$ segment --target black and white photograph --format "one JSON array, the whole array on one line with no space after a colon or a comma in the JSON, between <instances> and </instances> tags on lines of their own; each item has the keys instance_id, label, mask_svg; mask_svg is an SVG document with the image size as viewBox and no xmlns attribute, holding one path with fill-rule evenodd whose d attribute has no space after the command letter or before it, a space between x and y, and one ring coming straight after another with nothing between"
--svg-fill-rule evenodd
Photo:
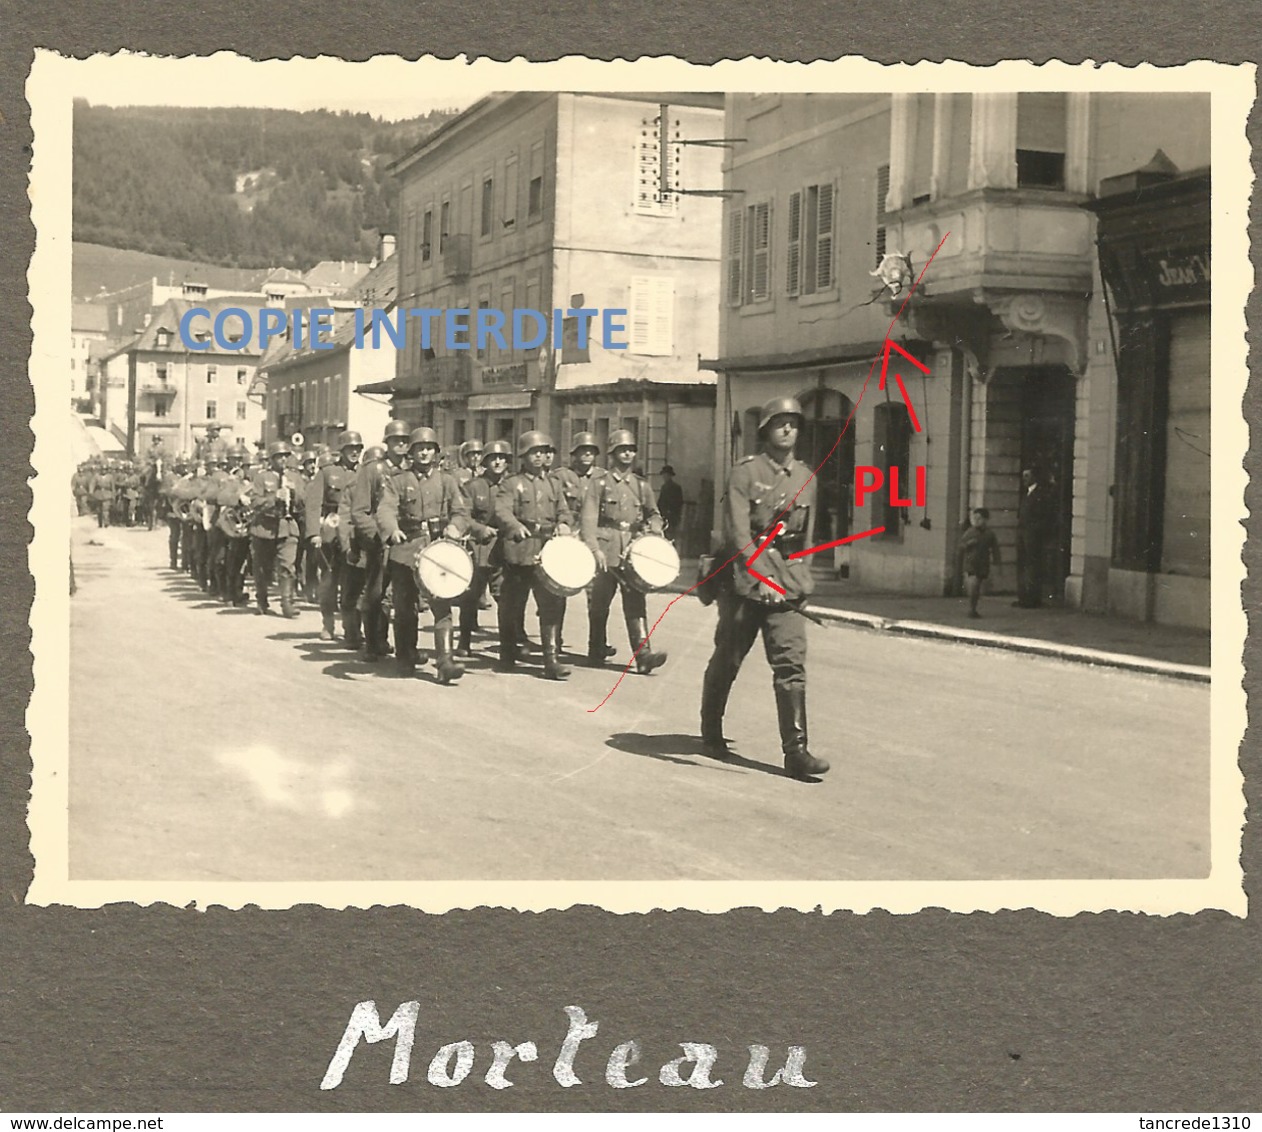
<instances>
[{"instance_id":1,"label":"black and white photograph","mask_svg":"<svg viewBox=\"0 0 1262 1132\"><path fill-rule=\"evenodd\" d=\"M1240 864L1245 420L1249 74L1209 63L1169 69L828 65L552 64L98 56L80 61L41 52L31 73L35 449L31 847L34 903L476 908L975 910L1246 912Z\"/></svg>"}]
</instances>

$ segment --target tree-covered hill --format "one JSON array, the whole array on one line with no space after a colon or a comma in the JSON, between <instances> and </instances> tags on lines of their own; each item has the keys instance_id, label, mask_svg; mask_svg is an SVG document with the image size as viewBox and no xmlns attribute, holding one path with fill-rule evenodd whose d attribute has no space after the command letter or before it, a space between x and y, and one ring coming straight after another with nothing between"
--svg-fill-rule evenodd
<instances>
[{"instance_id":1,"label":"tree-covered hill","mask_svg":"<svg viewBox=\"0 0 1262 1132\"><path fill-rule=\"evenodd\" d=\"M322 259L370 260L375 253L378 231L392 231L397 190L385 167L452 116L443 110L401 122L385 122L365 113L238 108L93 107L79 100L74 115L73 230L75 240L169 256L242 267L290 266L303 271Z\"/></svg>"}]
</instances>

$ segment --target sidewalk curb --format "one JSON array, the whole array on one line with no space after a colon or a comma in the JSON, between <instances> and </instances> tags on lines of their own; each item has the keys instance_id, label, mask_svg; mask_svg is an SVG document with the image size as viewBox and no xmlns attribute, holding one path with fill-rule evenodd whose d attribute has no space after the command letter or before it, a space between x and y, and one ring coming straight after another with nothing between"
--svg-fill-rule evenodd
<instances>
[{"instance_id":1,"label":"sidewalk curb","mask_svg":"<svg viewBox=\"0 0 1262 1132\"><path fill-rule=\"evenodd\" d=\"M1117 653L1036 639L1012 636L917 620L889 618L869 613L816 606L809 609L813 616L877 631L893 632L912 636L1049 657L1074 662L1133 671L1208 684L1211 680L1211 668L1180 664L1129 654ZM671 587L665 592L686 593L687 589Z\"/></svg>"}]
</instances>

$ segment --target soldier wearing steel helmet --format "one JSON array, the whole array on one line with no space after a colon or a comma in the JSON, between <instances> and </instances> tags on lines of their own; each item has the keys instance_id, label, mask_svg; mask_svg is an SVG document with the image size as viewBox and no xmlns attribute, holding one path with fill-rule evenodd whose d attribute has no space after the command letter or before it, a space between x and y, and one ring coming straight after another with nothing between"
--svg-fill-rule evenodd
<instances>
[{"instance_id":1,"label":"soldier wearing steel helmet","mask_svg":"<svg viewBox=\"0 0 1262 1132\"><path fill-rule=\"evenodd\" d=\"M363 461L351 490L350 510L352 523L363 550L365 572L364 587L359 600L365 640L363 660L374 663L389 654L388 621L384 606L385 589L388 582L385 551L381 539L376 514L388 480L406 470L405 458L410 445L411 426L406 421L392 420L386 425L383 436L384 458L373 462Z\"/></svg>"},{"instance_id":2,"label":"soldier wearing steel helmet","mask_svg":"<svg viewBox=\"0 0 1262 1132\"><path fill-rule=\"evenodd\" d=\"M330 641L336 637L335 614L341 608L344 636L358 643L361 637L358 611L346 605L344 581L345 560L338 534L338 511L342 496L354 479L364 445L360 433L348 429L338 436L338 456L334 459L331 452L324 455L332 459L318 468L306 488L304 504L304 528L309 554L315 562L318 579L318 597L322 619L321 640Z\"/></svg>"},{"instance_id":3,"label":"soldier wearing steel helmet","mask_svg":"<svg viewBox=\"0 0 1262 1132\"><path fill-rule=\"evenodd\" d=\"M565 494L568 507L577 520L581 520L585 500L589 493L596 490L606 475L606 470L595 463L600 455L600 447L596 436L589 432L582 432L574 436L571 448L571 465L550 472L550 476L560 484ZM590 585L586 591L589 621L590 626L593 589ZM615 654L617 650L607 645L603 648L602 660Z\"/></svg>"},{"instance_id":4,"label":"soldier wearing steel helmet","mask_svg":"<svg viewBox=\"0 0 1262 1132\"><path fill-rule=\"evenodd\" d=\"M788 557L805 546L816 497L816 483L811 469L794 457L804 417L799 403L791 397L769 401L760 412L759 436L763 450L741 461L730 473L723 507L724 547L717 561L736 558L720 579L717 600L719 617L713 653L704 676L700 714L702 741L709 752L722 758L729 750L721 726L731 686L755 638L761 633L771 669L785 769L794 777L807 778L825 773L830 763L809 753L806 702L806 654L805 619L799 612L814 589L809 560ZM768 580L764 582L749 571L750 560L758 553L755 569ZM775 539L765 542L778 523L784 525Z\"/></svg>"},{"instance_id":5,"label":"soldier wearing steel helmet","mask_svg":"<svg viewBox=\"0 0 1262 1132\"><path fill-rule=\"evenodd\" d=\"M521 471L507 478L496 498L496 519L504 544L505 574L499 607L500 671L514 670L521 650L519 628L528 596L533 591L539 613L545 677L562 681L570 675L570 669L560 664L560 630L566 599L550 592L539 582L534 568L545 541L554 534L570 534L574 521L560 484L545 473L547 452L555 452L550 436L538 431L528 431L518 439L518 453L522 460Z\"/></svg>"},{"instance_id":6,"label":"soldier wearing steel helmet","mask_svg":"<svg viewBox=\"0 0 1262 1132\"><path fill-rule=\"evenodd\" d=\"M484 449L483 442L476 438L472 438L462 443L459 449L459 466L454 473L459 484L463 488L473 479L482 474L482 457Z\"/></svg>"},{"instance_id":7,"label":"soldier wearing steel helmet","mask_svg":"<svg viewBox=\"0 0 1262 1132\"><path fill-rule=\"evenodd\" d=\"M631 650L635 656L637 672L647 675L666 662L666 651L654 650L649 639L645 594L630 583L623 572L623 561L633 539L646 530L661 535L663 526L652 487L633 471L638 447L634 434L621 428L609 436L610 467L585 495L582 514L582 536L596 557L598 571L590 590L588 665L602 667L606 657L606 627L613 596L621 590L623 611Z\"/></svg>"},{"instance_id":8,"label":"soldier wearing steel helmet","mask_svg":"<svg viewBox=\"0 0 1262 1132\"><path fill-rule=\"evenodd\" d=\"M355 484L365 467L374 466L386 457L384 446L375 445L363 450L355 473L344 487L339 498L337 535L343 562L343 576L341 598L343 617L344 641L347 647L358 650L364 647L363 614L360 605L366 578L366 557L362 538L352 522L351 505Z\"/></svg>"},{"instance_id":9,"label":"soldier wearing steel helmet","mask_svg":"<svg viewBox=\"0 0 1262 1132\"><path fill-rule=\"evenodd\" d=\"M388 547L389 569L395 619L396 663L408 674L414 672L419 659L418 641L420 594L414 565L419 552L441 537L460 538L469 530L468 506L454 475L439 468L440 443L434 429L423 427L413 430L409 438L409 469L387 480L376 515L383 543ZM434 618L438 679L444 685L462 677L464 670L453 658L452 602L433 595L428 598Z\"/></svg>"},{"instance_id":10,"label":"soldier wearing steel helmet","mask_svg":"<svg viewBox=\"0 0 1262 1132\"><path fill-rule=\"evenodd\" d=\"M219 513L216 524L226 538L223 574L224 599L239 608L249 604L244 591L244 582L249 551L249 524L247 518L250 494L251 466L254 459L248 448L240 444L230 451L230 466L227 480L221 486L218 497Z\"/></svg>"},{"instance_id":11,"label":"soldier wearing steel helmet","mask_svg":"<svg viewBox=\"0 0 1262 1132\"><path fill-rule=\"evenodd\" d=\"M478 626L478 615L484 596L488 592L498 601L500 597L503 574L503 553L496 524L495 499L504 481L512 449L508 441L493 441L480 450L483 473L469 479L462 487L470 514L470 536L473 541L474 575L471 587L460 599L459 643L456 652L457 657L472 657L472 633Z\"/></svg>"},{"instance_id":12,"label":"soldier wearing steel helmet","mask_svg":"<svg viewBox=\"0 0 1262 1132\"><path fill-rule=\"evenodd\" d=\"M164 501L163 516L168 528L168 550L169 566L172 571L180 568L179 552L183 523L182 502L177 496L175 488L187 476L187 461L181 456L175 460L172 465L164 469L158 491Z\"/></svg>"},{"instance_id":13,"label":"soldier wearing steel helmet","mask_svg":"<svg viewBox=\"0 0 1262 1132\"><path fill-rule=\"evenodd\" d=\"M221 602L228 602L230 598L227 582L227 565L228 533L218 521L224 505L221 500L223 493L234 483L227 469L228 451L225 446L212 449L207 458L207 481L203 496L204 522L207 544L207 575L209 583L209 592Z\"/></svg>"},{"instance_id":14,"label":"soldier wearing steel helmet","mask_svg":"<svg viewBox=\"0 0 1262 1132\"><path fill-rule=\"evenodd\" d=\"M283 438L268 446L268 466L255 474L251 481L253 516L250 528L257 610L261 615L270 612L269 585L275 568L283 615L288 618L296 616L296 557L302 526L303 504L303 484L299 476L286 467L293 450Z\"/></svg>"}]
</instances>

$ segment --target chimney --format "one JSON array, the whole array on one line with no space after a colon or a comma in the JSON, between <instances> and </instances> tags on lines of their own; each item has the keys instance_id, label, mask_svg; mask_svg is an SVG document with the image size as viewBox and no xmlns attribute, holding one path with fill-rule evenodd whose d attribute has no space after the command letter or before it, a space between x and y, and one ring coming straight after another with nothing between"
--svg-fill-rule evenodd
<instances>
[{"instance_id":1,"label":"chimney","mask_svg":"<svg viewBox=\"0 0 1262 1132\"><path fill-rule=\"evenodd\" d=\"M382 262L386 261L395 253L396 237L392 234L383 233L380 240L379 259Z\"/></svg>"}]
</instances>

